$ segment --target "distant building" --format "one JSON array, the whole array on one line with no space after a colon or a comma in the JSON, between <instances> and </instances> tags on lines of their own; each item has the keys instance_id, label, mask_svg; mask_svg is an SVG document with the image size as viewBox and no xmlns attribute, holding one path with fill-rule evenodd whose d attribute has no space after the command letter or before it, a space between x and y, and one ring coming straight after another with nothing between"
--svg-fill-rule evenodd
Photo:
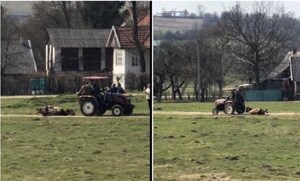
<instances>
[{"instance_id":1,"label":"distant building","mask_svg":"<svg viewBox=\"0 0 300 181\"><path fill-rule=\"evenodd\" d=\"M274 69L269 75L263 82L264 87L269 88L277 88L281 90L282 92L283 100L287 100L300 99L300 52L295 49L292 51L287 53L285 57L281 63L276 67Z\"/></svg>"},{"instance_id":2,"label":"distant building","mask_svg":"<svg viewBox=\"0 0 300 181\"><path fill-rule=\"evenodd\" d=\"M168 31L175 32L179 31L180 32L184 32L189 30L193 30L200 29L202 28L203 20L204 19L198 18L191 18L173 17L168 17L154 16L154 22L153 20L154 27L154 31L157 32L159 31L164 33Z\"/></svg>"},{"instance_id":3,"label":"distant building","mask_svg":"<svg viewBox=\"0 0 300 181\"><path fill-rule=\"evenodd\" d=\"M120 84L126 88L129 86L126 82L126 74L131 73L136 74L141 73L140 70L139 53L137 48L132 38L133 34L132 28L113 28L110 37L108 41L107 46L114 47L113 73L113 81L117 80L117 77L122 77ZM146 72L150 74L150 27L139 27L139 37L141 42L145 48L144 53L145 60L146 66Z\"/></svg>"},{"instance_id":4,"label":"distant building","mask_svg":"<svg viewBox=\"0 0 300 181\"><path fill-rule=\"evenodd\" d=\"M113 48L107 48L106 44L110 31L109 29L47 29L49 39L46 48L46 68L47 74L65 74L82 72L86 72L91 74L95 73L106 72L112 72Z\"/></svg>"},{"instance_id":5,"label":"distant building","mask_svg":"<svg viewBox=\"0 0 300 181\"><path fill-rule=\"evenodd\" d=\"M112 27L112 29L48 29L48 42L46 46L46 67L47 75L88 75L95 75L100 73L112 75L112 82L117 83L118 80L120 82L124 89L128 88L129 81L126 82L128 72L138 76L140 72L140 62L138 49L133 39L133 23L130 15L127 15L128 19L123 23L122 27ZM150 74L150 28L150 12L148 9L139 11L138 18L138 36L141 46L144 51L144 55L146 66L146 73ZM136 81L134 88L138 87L138 82ZM148 84L150 80L146 80Z\"/></svg>"},{"instance_id":6,"label":"distant building","mask_svg":"<svg viewBox=\"0 0 300 181\"><path fill-rule=\"evenodd\" d=\"M33 52L31 42L30 40L24 41L22 39L19 41L12 41L8 42L4 41L1 42L1 49L3 50L7 47L7 51L2 51L1 68L2 69L1 76L2 74L1 82L2 86L1 87L1 93L5 95L12 94L10 95L17 94L28 94L30 91L30 82L27 80L31 77L33 77L38 74L37 69L35 58ZM6 58L3 57L6 56Z\"/></svg>"},{"instance_id":7,"label":"distant building","mask_svg":"<svg viewBox=\"0 0 300 181\"><path fill-rule=\"evenodd\" d=\"M32 74L37 72L37 68L34 55L33 52L31 43L30 39L26 41L15 41L9 42L8 51L10 61L5 63L6 68L4 70L3 74L6 75L25 75ZM3 44L7 43L4 40ZM5 62L0 62L3 63Z\"/></svg>"},{"instance_id":8,"label":"distant building","mask_svg":"<svg viewBox=\"0 0 300 181\"><path fill-rule=\"evenodd\" d=\"M181 11L177 10L170 10L172 11L165 10L161 13L159 13L156 15L163 17L173 18L177 17L184 18L202 18L202 16L198 16L194 13L189 13L186 9Z\"/></svg>"},{"instance_id":9,"label":"distant building","mask_svg":"<svg viewBox=\"0 0 300 181\"><path fill-rule=\"evenodd\" d=\"M129 88L129 78L126 76L130 73L137 75L141 73L140 69L139 54L137 47L133 39L134 32L133 31L132 24L127 22L127 24L123 24L124 27L112 27L106 46L114 48L113 57L113 80L116 84L117 77L121 78L120 81L121 85L126 89ZM148 10L143 12L138 15L138 28L139 36L138 34L139 41L141 45L144 50L144 55L146 67L146 73L150 74L150 62L151 64L150 55L150 43L151 39L150 32L151 27L150 24L150 14ZM150 80L147 80L148 84ZM139 82L135 81L135 84ZM136 88L138 85L134 85Z\"/></svg>"}]
</instances>

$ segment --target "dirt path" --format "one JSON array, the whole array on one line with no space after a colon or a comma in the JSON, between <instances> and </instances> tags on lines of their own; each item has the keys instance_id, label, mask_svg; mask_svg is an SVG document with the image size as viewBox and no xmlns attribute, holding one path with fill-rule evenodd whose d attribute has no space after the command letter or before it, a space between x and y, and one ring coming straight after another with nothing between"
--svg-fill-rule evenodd
<instances>
[{"instance_id":1,"label":"dirt path","mask_svg":"<svg viewBox=\"0 0 300 181\"><path fill-rule=\"evenodd\" d=\"M82 118L96 119L111 118L118 118L116 117L111 115L97 116L93 116L89 117L81 115L69 116L43 116L38 114L28 115L22 115L8 114L4 114L6 115L1 115L1 117L46 117L63 118L67 117ZM155 115L161 115L180 116L209 116L207 117L214 116L212 113L208 112L190 112L172 111L154 111L154 118L155 120ZM284 112L286 113L271 113L261 116L299 116L300 118L300 113L290 113ZM131 116L123 116L119 118L146 118L150 116L148 115L133 115ZM237 115L227 115L222 113L216 116L222 117L237 116L256 116L245 113L247 114Z\"/></svg>"},{"instance_id":2,"label":"dirt path","mask_svg":"<svg viewBox=\"0 0 300 181\"><path fill-rule=\"evenodd\" d=\"M26 98L24 99L29 98L27 99L32 98L41 98L46 97L53 98L51 97L56 97L59 95L17 95L15 96L1 96L1 99L15 99Z\"/></svg>"},{"instance_id":3,"label":"dirt path","mask_svg":"<svg viewBox=\"0 0 300 181\"><path fill-rule=\"evenodd\" d=\"M4 114L6 115L1 115L1 119L3 117L25 117L40 118L44 117L51 118L71 118L69 117L76 118L80 118L97 119L109 119L114 118L114 119L118 118L123 119L123 118L125 119L142 118L149 118L149 115L140 115L124 116L118 117L110 115L98 116L85 116L81 115L69 116L43 116L38 114L28 115L18 115L8 114Z\"/></svg>"},{"instance_id":4,"label":"dirt path","mask_svg":"<svg viewBox=\"0 0 300 181\"><path fill-rule=\"evenodd\" d=\"M156 114L157 115L166 115L183 116L213 116L211 112L192 112L174 111L154 111L154 118ZM287 112L283 112L281 113L269 113L264 116L300 116L300 113ZM247 113L240 115L227 115L223 113L220 113L220 114L216 116L254 116Z\"/></svg>"}]
</instances>

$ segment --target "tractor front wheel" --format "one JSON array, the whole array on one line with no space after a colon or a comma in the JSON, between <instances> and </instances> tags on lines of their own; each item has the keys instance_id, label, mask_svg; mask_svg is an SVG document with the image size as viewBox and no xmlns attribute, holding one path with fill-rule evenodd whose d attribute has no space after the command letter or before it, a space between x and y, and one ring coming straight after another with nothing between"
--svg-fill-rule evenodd
<instances>
[{"instance_id":1,"label":"tractor front wheel","mask_svg":"<svg viewBox=\"0 0 300 181\"><path fill-rule=\"evenodd\" d=\"M122 106L118 105L114 105L112 108L112 114L115 116L121 116L123 114L123 110Z\"/></svg>"},{"instance_id":2,"label":"tractor front wheel","mask_svg":"<svg viewBox=\"0 0 300 181\"><path fill-rule=\"evenodd\" d=\"M218 109L217 108L213 108L212 111L213 116L214 115L218 115Z\"/></svg>"}]
</instances>

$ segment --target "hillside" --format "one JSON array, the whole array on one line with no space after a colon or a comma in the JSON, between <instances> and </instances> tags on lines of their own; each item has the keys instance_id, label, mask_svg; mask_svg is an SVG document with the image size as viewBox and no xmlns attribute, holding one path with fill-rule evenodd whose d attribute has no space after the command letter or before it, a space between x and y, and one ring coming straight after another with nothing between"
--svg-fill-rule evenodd
<instances>
[{"instance_id":1,"label":"hillside","mask_svg":"<svg viewBox=\"0 0 300 181\"><path fill-rule=\"evenodd\" d=\"M203 23L203 19L199 18L192 18L174 17L170 17L154 16L154 20L153 23L154 27L154 31L159 31L164 32L169 31L174 32L178 31L183 32L188 30L197 29L201 29Z\"/></svg>"}]
</instances>

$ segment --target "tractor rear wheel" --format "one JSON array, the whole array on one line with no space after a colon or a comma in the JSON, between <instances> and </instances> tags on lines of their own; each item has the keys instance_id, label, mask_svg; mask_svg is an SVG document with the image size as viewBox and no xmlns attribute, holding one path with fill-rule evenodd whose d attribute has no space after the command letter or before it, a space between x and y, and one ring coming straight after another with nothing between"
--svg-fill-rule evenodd
<instances>
[{"instance_id":1,"label":"tractor rear wheel","mask_svg":"<svg viewBox=\"0 0 300 181\"><path fill-rule=\"evenodd\" d=\"M96 107L96 103L95 101L91 99L92 100L86 100L81 103L81 111L83 115L87 116L91 116L95 115L97 109Z\"/></svg>"},{"instance_id":2,"label":"tractor rear wheel","mask_svg":"<svg viewBox=\"0 0 300 181\"><path fill-rule=\"evenodd\" d=\"M234 114L234 110L235 112L233 104L231 103L226 103L224 109L225 114Z\"/></svg>"}]
</instances>

